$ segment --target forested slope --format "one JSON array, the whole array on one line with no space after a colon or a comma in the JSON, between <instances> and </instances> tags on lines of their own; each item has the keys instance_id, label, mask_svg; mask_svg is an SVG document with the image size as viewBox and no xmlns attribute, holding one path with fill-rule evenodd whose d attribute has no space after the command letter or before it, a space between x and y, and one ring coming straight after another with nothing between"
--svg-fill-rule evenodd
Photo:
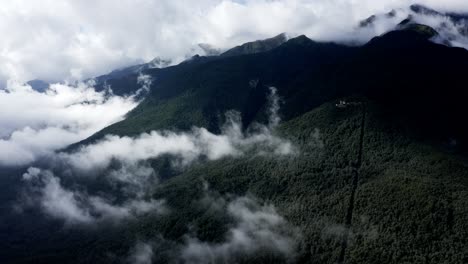
<instances>
[{"instance_id":1,"label":"forested slope","mask_svg":"<svg viewBox=\"0 0 468 264\"><path fill-rule=\"evenodd\" d=\"M94 141L106 134L134 136L152 130L188 130L193 126L202 126L218 134L226 111L233 109L241 112L244 126L266 119L266 95L270 86L276 86L282 101L280 113L284 121L274 133L290 140L298 149L294 155L280 157L273 155L249 155L197 163L180 171L168 173L152 194L155 199L165 199L172 213L164 216L148 216L124 226L122 233L104 236L91 243L90 260L112 247L113 252L127 252L129 245L111 238L115 235L129 241L158 238L156 261L167 262L174 257L173 249L185 241L187 232L206 243L222 243L233 220L230 216L200 202L208 190L214 200L249 195L272 204L294 229L284 232L300 232L292 262L310 263L463 263L468 261L467 241L468 206L466 148L466 133L464 103L468 97L463 71L468 64L467 50L450 48L430 42L426 27L415 26L379 37L362 47L347 47L334 44L313 42L304 36L292 39L275 49L262 53L221 58L207 58L148 73L155 79L150 95L124 120L105 129L81 144ZM288 261L274 252L263 251L255 256L236 256L239 263L267 263ZM154 168L160 169L161 161L153 161Z\"/></svg>"},{"instance_id":2,"label":"forested slope","mask_svg":"<svg viewBox=\"0 0 468 264\"><path fill-rule=\"evenodd\" d=\"M164 237L158 252L157 260L164 262L174 257L171 246L181 243L188 232L193 232L200 241L223 243L231 218L199 202L206 194L207 185L214 197L236 197L248 194L275 205L281 215L301 233L294 261L305 263L403 263L464 263L468 255L466 234L468 218L467 205L467 164L461 157L446 153L414 138L411 130L390 118L388 110L363 97L346 98L349 106L339 107L332 101L281 125L277 132L291 140L300 150L293 156L279 157L271 155L260 155L232 158L195 165L184 172L163 182L154 192L154 198L164 198L173 209L171 214L165 216L147 217L135 223L131 223L125 230L129 239ZM240 262L257 263L286 262L282 257L264 253L246 259L238 258ZM98 239L96 253L103 251L109 244Z\"/></svg>"}]
</instances>

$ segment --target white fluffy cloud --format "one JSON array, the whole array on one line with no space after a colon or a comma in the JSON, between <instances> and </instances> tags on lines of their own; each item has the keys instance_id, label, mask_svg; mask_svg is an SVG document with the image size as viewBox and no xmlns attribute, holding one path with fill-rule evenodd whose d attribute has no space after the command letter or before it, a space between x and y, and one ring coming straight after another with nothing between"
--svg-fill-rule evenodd
<instances>
[{"instance_id":1,"label":"white fluffy cloud","mask_svg":"<svg viewBox=\"0 0 468 264\"><path fill-rule=\"evenodd\" d=\"M148 61L157 56L174 59L178 62L193 51L194 46L199 43L209 43L221 48L227 48L250 40L269 37L282 32L289 32L293 34L306 34L312 38L322 40L340 40L359 37L369 38L369 32L362 35L352 33L358 21L376 13L385 12L397 7L406 7L412 3L417 2L445 10L458 11L468 11L468 3L463 0L440 1L436 0L386 0L382 1L366 0L247 0L243 1L227 0L202 0L198 1L184 0L175 1L163 0L122 0L117 4L111 0L71 0L61 1L47 0L41 1L27 0L5 1L0 7L0 34L4 37L0 43L0 81L4 82L9 79L17 79L23 81L37 78L49 80L78 79L98 75L119 67L143 61Z\"/></svg>"},{"instance_id":2,"label":"white fluffy cloud","mask_svg":"<svg viewBox=\"0 0 468 264\"><path fill-rule=\"evenodd\" d=\"M290 155L296 151L291 142L273 134L273 129L281 122L278 115L279 107L279 98L274 87L270 87L269 104L268 108L269 120L269 125L254 124L251 131L244 131L239 113L228 111L226 123L223 127L221 134L214 134L203 128L194 127L191 132L154 131L142 134L136 138L108 135L103 139L93 144L87 145L72 153L59 153L60 159L73 168L84 172L99 171L107 169L113 160L117 160L123 163L132 165L145 160L157 158L163 155L171 155L179 159L183 166L201 157L205 157L213 161L228 156L238 156L248 152L258 154L264 154L269 153L279 155Z\"/></svg>"},{"instance_id":3,"label":"white fluffy cloud","mask_svg":"<svg viewBox=\"0 0 468 264\"><path fill-rule=\"evenodd\" d=\"M181 133L153 131L149 134L145 133L135 138L110 136L92 144L83 146L74 152L63 152L50 155L50 170L31 167L23 176L28 190L25 193L26 201L33 201L33 206L38 203L45 213L53 217L62 219L69 223L92 223L102 220L118 220L153 211L163 211L162 201L155 201L147 198L158 181L157 173L148 165L147 160L169 155L176 164L186 165L200 158L215 160L230 156L238 156L246 153L260 155L270 154L279 155L289 155L295 153L295 148L289 141L274 135L273 130L281 120L278 116L279 102L276 89L272 87L268 99L269 124L265 125L256 124L252 131L245 132L241 126L240 115L231 112L221 134L216 135L203 128L195 128L190 132ZM91 183L99 182L105 185L97 194L87 193ZM62 180L72 181L75 189L61 183Z\"/></svg>"},{"instance_id":4,"label":"white fluffy cloud","mask_svg":"<svg viewBox=\"0 0 468 264\"><path fill-rule=\"evenodd\" d=\"M128 197L124 202L118 203L113 199L96 195L90 195L85 192L64 187L60 178L50 171L32 167L22 176L26 182L28 187L27 193L24 194L28 201L27 206L34 206L39 205L44 212L48 215L55 218L64 220L67 224L91 224L100 221L107 221L117 222L124 219L151 212L154 213L163 213L167 210L164 206L164 201L134 197Z\"/></svg>"},{"instance_id":5,"label":"white fluffy cloud","mask_svg":"<svg viewBox=\"0 0 468 264\"><path fill-rule=\"evenodd\" d=\"M205 209L214 210L218 214L231 218L232 222L224 223L228 228L223 238L219 236L219 241L215 242L202 241L192 232L185 234L182 241L174 241L165 239L162 235L158 235L144 242L138 240L129 253L128 260L132 263L150 263L156 252L164 256L169 256L170 262L191 264L206 263L241 263L246 259L256 258L258 260L264 254L280 263L294 263L298 248L302 237L298 229L286 220L276 209L273 205L263 203L251 195L236 197L229 195L220 195L217 191L211 191L206 183L203 190L204 194L202 199L198 201L198 205ZM169 249L166 245L171 245Z\"/></svg>"},{"instance_id":6,"label":"white fluffy cloud","mask_svg":"<svg viewBox=\"0 0 468 264\"><path fill-rule=\"evenodd\" d=\"M132 97L109 96L104 92L97 92L91 87L83 83L75 87L63 84L54 84L44 93L37 92L29 86L10 81L6 89L0 91L0 165L23 165L34 161L41 156L47 155L56 150L81 140L91 135L97 131L117 121L121 120L126 113L137 105L137 101Z\"/></svg>"},{"instance_id":7,"label":"white fluffy cloud","mask_svg":"<svg viewBox=\"0 0 468 264\"><path fill-rule=\"evenodd\" d=\"M79 183L80 176L95 174L99 174L99 178L85 177L92 182L99 180L104 180L108 183L123 186L123 188L106 188L102 192L106 193L105 197L98 195L89 194L80 190L68 189L61 184L61 177L55 175L52 171L32 167L22 176L29 190L25 194L28 201L36 201L32 204L39 203L44 212L50 216L64 220L69 223L87 224L102 220L118 220L153 211L164 211L163 202L145 199L157 182L156 174L151 167L144 164L145 160L157 158L163 155L171 155L183 164L187 164L201 157L205 157L211 160L215 160L228 156L237 156L249 152L259 154L272 153L278 155L291 155L295 150L290 142L273 135L270 127L258 125L258 131L251 133L243 133L239 121L235 119L230 121L221 135L215 135L202 128L195 128L191 133L153 132L149 134L143 134L136 138L108 136L103 140L83 147L74 153L59 153L52 161L51 167L59 167L59 172L66 175L73 181L79 181L74 185L86 190L88 185ZM115 203L111 197L115 197L116 193L126 198L124 202ZM121 166L117 169L113 168L112 161L118 161ZM273 117L269 119L277 122L279 118ZM59 163L66 170L60 169ZM275 116L277 111L271 111Z\"/></svg>"}]
</instances>

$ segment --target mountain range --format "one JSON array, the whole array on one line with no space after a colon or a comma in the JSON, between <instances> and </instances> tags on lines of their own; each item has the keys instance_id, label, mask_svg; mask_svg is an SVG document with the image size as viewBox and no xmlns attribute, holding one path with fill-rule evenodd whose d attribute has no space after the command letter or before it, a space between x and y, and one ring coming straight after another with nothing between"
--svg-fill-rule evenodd
<instances>
[{"instance_id":1,"label":"mountain range","mask_svg":"<svg viewBox=\"0 0 468 264\"><path fill-rule=\"evenodd\" d=\"M275 206L280 214L300 233L294 256L285 257L269 251L247 256L235 256L230 261L240 263L468 263L468 128L466 121L468 51L435 40L443 29L427 26L409 17L393 30L375 38L360 47L314 41L303 35L288 39L284 33L270 39L247 43L219 54L214 52L207 56L197 56L177 65L161 60L127 68L96 78L98 90L109 84L115 94L127 95L139 90L138 76L145 75L152 79L150 90L142 102L122 120L71 146L65 150L71 153L108 135L133 137L153 131L187 132L196 127L202 127L215 134L221 134L227 119L225 112L238 111L245 131L268 120L269 95L273 86L280 100L279 117L281 121L273 133L291 141L299 153L291 157L277 157L273 155L252 155L201 162L177 170L172 168L167 157L150 160L151 167L161 176L161 181L151 194L154 199L164 198L173 213L162 216L147 216L99 236L84 238L77 234L64 239L65 246L52 255L45 245L26 254L35 255L38 262L50 263L73 259L78 263L90 261L110 261L105 252L128 252L129 242L156 234L168 241L183 241L187 232L194 231L199 240L206 243L219 243L226 235L230 219L216 213L213 208L200 206L196 201L203 198L206 186L220 195L252 195ZM465 23L467 17L459 14L443 13L415 4L411 9L414 13L447 17L456 24ZM161 245L153 262L171 262L171 250ZM360 23L361 27L372 27L375 16ZM460 34L466 34L467 27L460 27ZM68 251L72 244L77 251ZM383 16L393 17L394 11Z\"/></svg>"}]
</instances>

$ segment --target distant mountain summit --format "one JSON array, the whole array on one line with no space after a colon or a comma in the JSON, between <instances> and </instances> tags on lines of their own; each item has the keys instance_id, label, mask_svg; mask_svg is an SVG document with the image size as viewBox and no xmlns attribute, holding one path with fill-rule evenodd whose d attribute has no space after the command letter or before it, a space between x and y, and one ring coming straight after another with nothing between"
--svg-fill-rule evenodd
<instances>
[{"instance_id":1,"label":"distant mountain summit","mask_svg":"<svg viewBox=\"0 0 468 264\"><path fill-rule=\"evenodd\" d=\"M424 33L431 37L435 37L433 41L449 46L468 47L468 14L451 12L441 12L420 4L414 4L405 9L401 9L393 10L385 14L375 14L359 22L359 28L377 28L380 22L382 24L395 23L395 29L410 29L420 31L420 33Z\"/></svg>"},{"instance_id":2,"label":"distant mountain summit","mask_svg":"<svg viewBox=\"0 0 468 264\"><path fill-rule=\"evenodd\" d=\"M359 24L360 27L363 28L368 27L374 25L375 21L380 17L389 18L393 18L396 16L396 12L397 11L393 10L384 15L373 15L364 20L362 20Z\"/></svg>"},{"instance_id":3,"label":"distant mountain summit","mask_svg":"<svg viewBox=\"0 0 468 264\"><path fill-rule=\"evenodd\" d=\"M468 37L468 14L464 13L444 12L440 12L422 5L416 4L410 6L410 10L416 14L428 16L432 16L440 19L443 18L449 22L453 23L457 32L465 37ZM440 23L439 29L443 30L448 28L449 26L445 20ZM409 19L413 19L411 16Z\"/></svg>"},{"instance_id":4,"label":"distant mountain summit","mask_svg":"<svg viewBox=\"0 0 468 264\"><path fill-rule=\"evenodd\" d=\"M197 46L203 51L205 56L217 56L221 54L222 52L221 50L209 44L205 43L201 43Z\"/></svg>"},{"instance_id":5,"label":"distant mountain summit","mask_svg":"<svg viewBox=\"0 0 468 264\"><path fill-rule=\"evenodd\" d=\"M262 40L252 41L254 42L248 42L242 45L233 48L221 54L221 56L233 56L258 53L263 52L271 50L279 46L287 41L288 39L285 33L282 33L274 37Z\"/></svg>"},{"instance_id":6,"label":"distant mountain summit","mask_svg":"<svg viewBox=\"0 0 468 264\"><path fill-rule=\"evenodd\" d=\"M171 60L163 59L159 57L157 57L155 58L146 64L144 64L142 68L139 70L142 70L152 68L163 68L167 67L172 63Z\"/></svg>"},{"instance_id":7,"label":"distant mountain summit","mask_svg":"<svg viewBox=\"0 0 468 264\"><path fill-rule=\"evenodd\" d=\"M43 93L44 92L50 87L50 84L48 82L41 80L36 79L34 80L29 81L25 84L27 84L31 86L33 90Z\"/></svg>"}]
</instances>

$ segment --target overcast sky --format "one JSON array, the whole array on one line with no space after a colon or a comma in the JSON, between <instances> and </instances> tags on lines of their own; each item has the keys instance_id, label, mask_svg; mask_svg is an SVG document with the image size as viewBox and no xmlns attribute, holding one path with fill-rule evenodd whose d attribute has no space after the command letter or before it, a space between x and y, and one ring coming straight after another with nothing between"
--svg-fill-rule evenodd
<instances>
[{"instance_id":1,"label":"overcast sky","mask_svg":"<svg viewBox=\"0 0 468 264\"><path fill-rule=\"evenodd\" d=\"M353 28L358 21L375 13L388 11L396 7L405 7L416 1L406 0L244 0L121 0L117 1L113 0L16 0L3 2L0 6L0 34L3 38L0 42L0 83L4 86L7 79L25 81L36 78L55 81L67 79L71 80L89 77L105 73L116 68L150 60L157 56L179 60L194 53L193 48L198 43L208 43L221 48L227 48L247 41L269 37L282 32L294 34L304 34L318 40L342 40L350 37ZM458 11L468 11L468 0L421 0L421 2L439 9Z\"/></svg>"}]
</instances>

